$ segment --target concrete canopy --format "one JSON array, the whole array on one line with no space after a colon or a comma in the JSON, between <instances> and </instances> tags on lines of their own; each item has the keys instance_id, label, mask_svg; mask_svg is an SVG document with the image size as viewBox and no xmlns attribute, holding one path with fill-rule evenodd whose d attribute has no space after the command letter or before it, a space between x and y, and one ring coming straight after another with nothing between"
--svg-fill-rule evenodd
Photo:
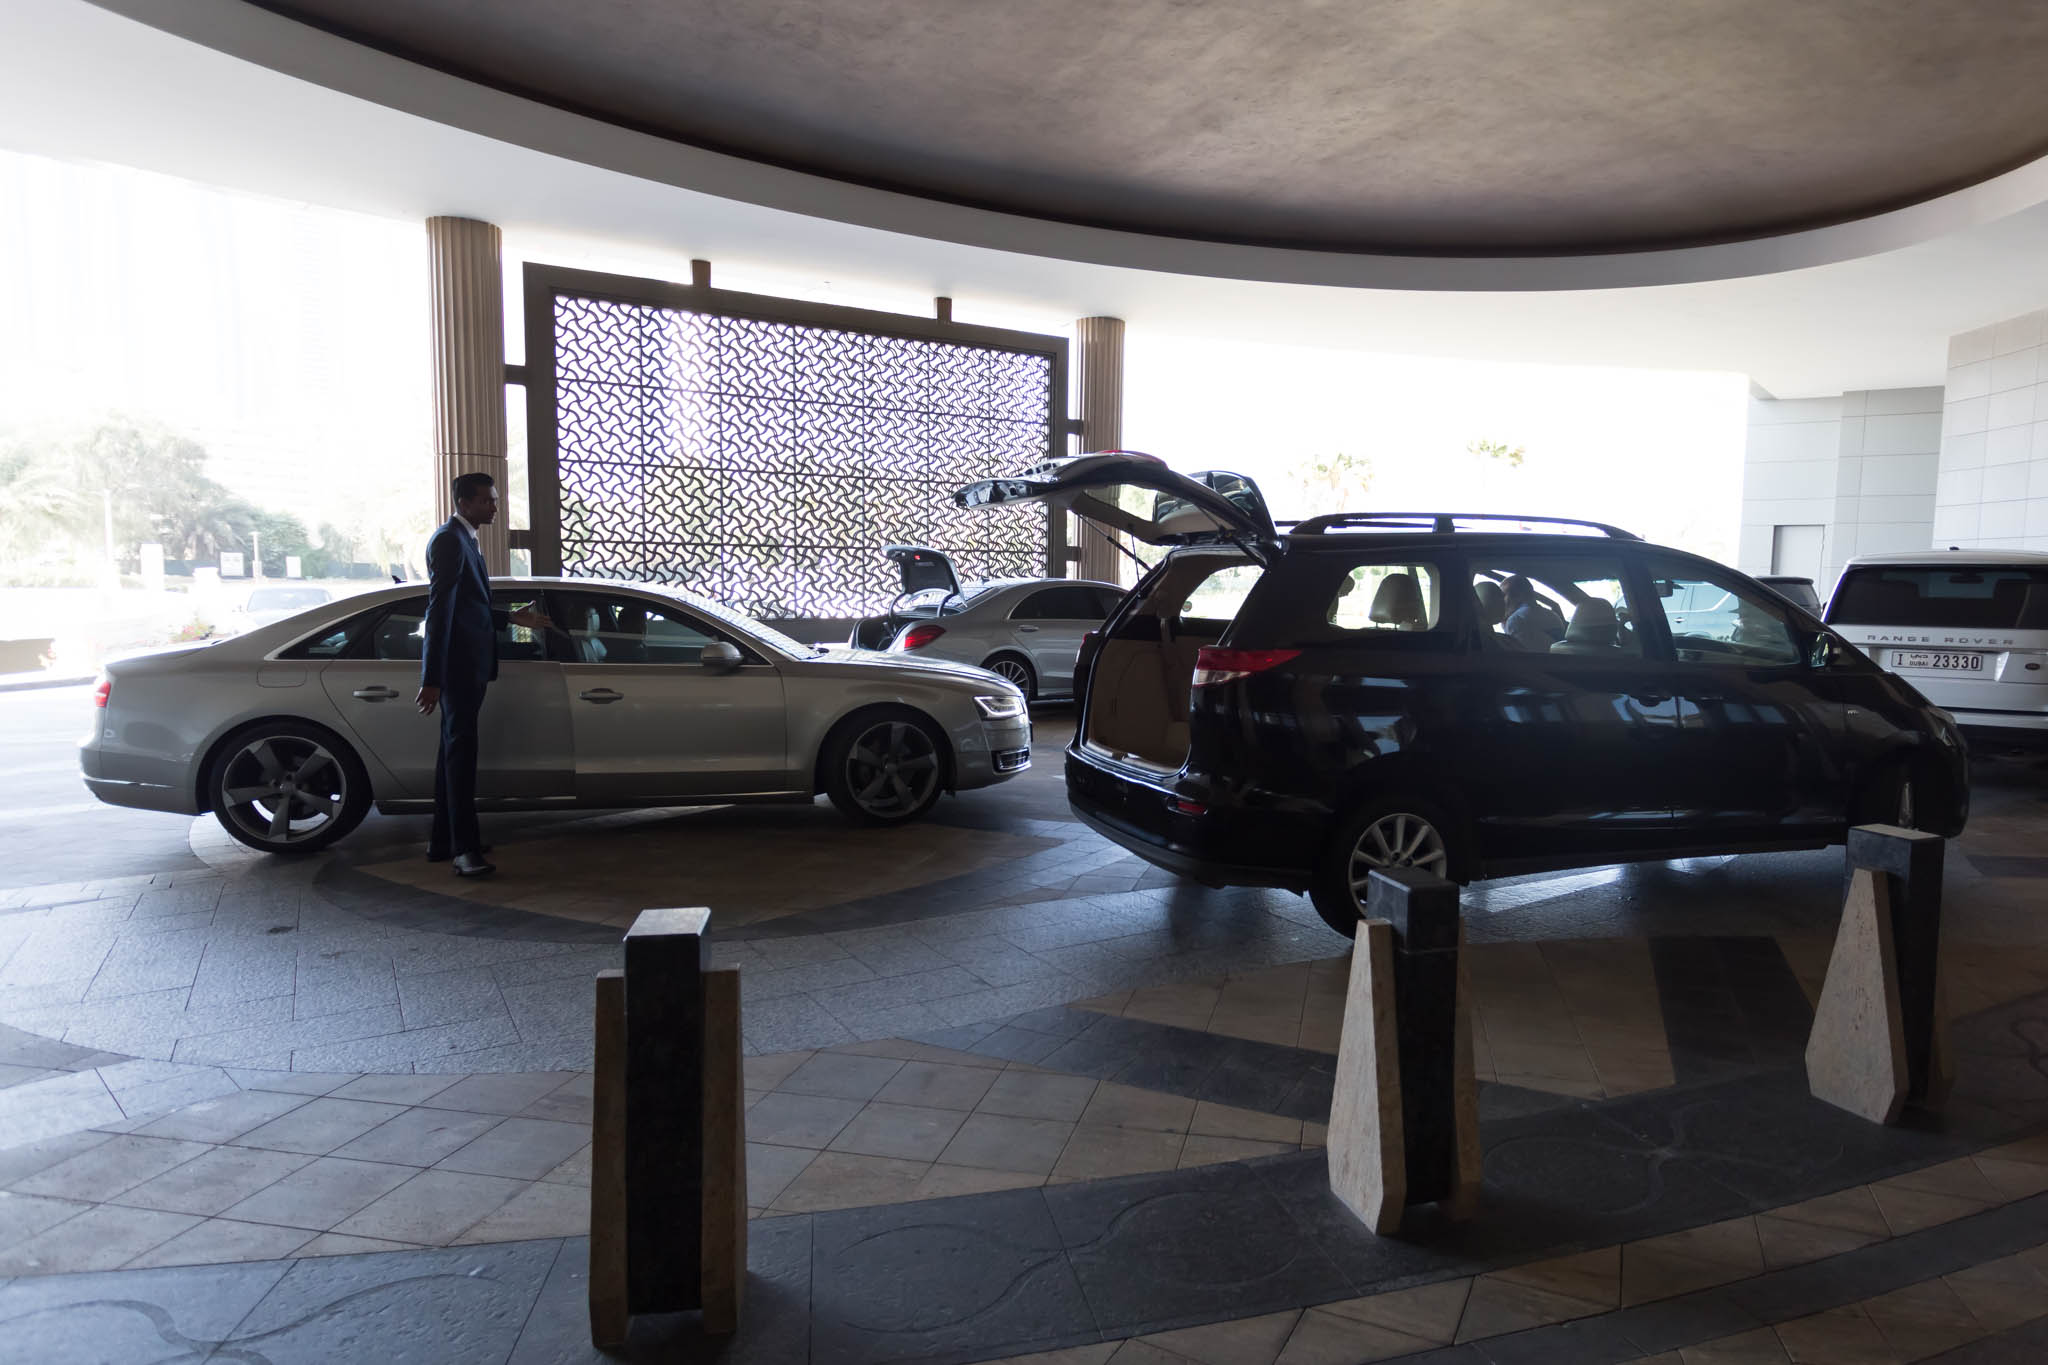
<instances>
[{"instance_id":1,"label":"concrete canopy","mask_svg":"<svg viewBox=\"0 0 2048 1365\"><path fill-rule=\"evenodd\" d=\"M1236 0L1035 0L1031 3L785 0L683 5L657 0L567 6L552 0L262 0L264 7L467 79L691 145L869 186L1031 217L1164 236L1334 251L1513 256L1669 248L1791 232L1878 214L1975 184L2048 153L2048 7L2002 0L1686 0L1427 0L1249 4Z\"/></svg>"}]
</instances>

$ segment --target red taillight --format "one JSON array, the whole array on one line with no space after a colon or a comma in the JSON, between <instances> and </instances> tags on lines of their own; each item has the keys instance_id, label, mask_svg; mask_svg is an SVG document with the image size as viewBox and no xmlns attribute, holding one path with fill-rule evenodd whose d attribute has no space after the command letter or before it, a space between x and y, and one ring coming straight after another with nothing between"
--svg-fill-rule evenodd
<instances>
[{"instance_id":1,"label":"red taillight","mask_svg":"<svg viewBox=\"0 0 2048 1365\"><path fill-rule=\"evenodd\" d=\"M110 677L102 676L95 687L93 693L93 701L96 708L103 709L109 705L112 684Z\"/></svg>"},{"instance_id":2,"label":"red taillight","mask_svg":"<svg viewBox=\"0 0 2048 1365\"><path fill-rule=\"evenodd\" d=\"M1169 797L1167 803L1170 810L1180 814L1195 816L1205 815L1208 811L1206 803L1179 796Z\"/></svg>"},{"instance_id":3,"label":"red taillight","mask_svg":"<svg viewBox=\"0 0 2048 1365\"><path fill-rule=\"evenodd\" d=\"M1295 659L1302 651L1294 649L1262 650L1243 650L1212 647L1204 647L1198 651L1192 685L1197 688L1225 683L1268 670Z\"/></svg>"},{"instance_id":4,"label":"red taillight","mask_svg":"<svg viewBox=\"0 0 2048 1365\"><path fill-rule=\"evenodd\" d=\"M931 623L923 623L910 628L898 639L897 646L899 650L915 650L928 645L946 633L944 627Z\"/></svg>"}]
</instances>

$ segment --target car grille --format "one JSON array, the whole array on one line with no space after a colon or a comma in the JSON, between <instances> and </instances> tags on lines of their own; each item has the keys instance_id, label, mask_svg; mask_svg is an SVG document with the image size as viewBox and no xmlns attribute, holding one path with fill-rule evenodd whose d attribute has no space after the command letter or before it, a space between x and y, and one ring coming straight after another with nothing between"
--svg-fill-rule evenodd
<instances>
[{"instance_id":1,"label":"car grille","mask_svg":"<svg viewBox=\"0 0 2048 1365\"><path fill-rule=\"evenodd\" d=\"M999 773L1009 773L1021 770L1029 766L1031 758L1031 750L1027 747L1015 749L995 751L993 755L994 770Z\"/></svg>"}]
</instances>

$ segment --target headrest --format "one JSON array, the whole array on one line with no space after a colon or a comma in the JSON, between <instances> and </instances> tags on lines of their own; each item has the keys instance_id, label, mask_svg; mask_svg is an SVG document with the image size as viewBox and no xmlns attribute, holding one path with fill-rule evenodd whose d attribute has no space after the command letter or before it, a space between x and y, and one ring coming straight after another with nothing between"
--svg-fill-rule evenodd
<instances>
[{"instance_id":1,"label":"headrest","mask_svg":"<svg viewBox=\"0 0 2048 1365\"><path fill-rule=\"evenodd\" d=\"M1506 596L1501 586L1489 581L1481 581L1473 585L1482 624L1489 626L1499 625L1505 621L1507 613Z\"/></svg>"},{"instance_id":2,"label":"headrest","mask_svg":"<svg viewBox=\"0 0 2048 1365\"><path fill-rule=\"evenodd\" d=\"M1406 626L1419 626L1425 618L1420 590L1412 574L1394 572L1381 581L1370 609L1369 617L1373 623Z\"/></svg>"},{"instance_id":3,"label":"headrest","mask_svg":"<svg viewBox=\"0 0 2048 1365\"><path fill-rule=\"evenodd\" d=\"M1565 639L1570 642L1612 646L1616 644L1618 618L1612 605L1596 597L1579 604L1567 627Z\"/></svg>"}]
</instances>

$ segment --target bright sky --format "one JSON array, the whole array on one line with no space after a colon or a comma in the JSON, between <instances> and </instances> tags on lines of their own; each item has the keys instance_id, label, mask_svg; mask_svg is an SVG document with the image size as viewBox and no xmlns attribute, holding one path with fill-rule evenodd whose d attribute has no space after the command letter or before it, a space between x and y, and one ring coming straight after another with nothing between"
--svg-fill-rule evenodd
<instances>
[{"instance_id":1,"label":"bright sky","mask_svg":"<svg viewBox=\"0 0 2048 1365\"><path fill-rule=\"evenodd\" d=\"M1223 467L1258 481L1277 518L1296 518L1333 510L1505 512L1593 519L1733 563L1739 527L1747 384L1739 375L1485 363L1296 348L1238 345L1145 333L1133 328L1127 338L1124 444L1157 455L1183 471ZM1325 458L1340 452L1372 460L1369 504L1343 508L1310 502L1294 474L1303 458ZM1467 446L1481 440L1526 448L1519 469L1469 456Z\"/></svg>"},{"instance_id":2,"label":"bright sky","mask_svg":"<svg viewBox=\"0 0 2048 1365\"><path fill-rule=\"evenodd\" d=\"M109 411L161 422L207 443L221 481L269 505L321 520L323 504L365 497L430 498L426 245L422 225L234 194L143 172L0 154L0 424L11 429L76 426ZM1741 376L1496 364L1265 346L1157 333L1134 324L1127 335L1125 441L1187 471L1225 467L1258 479L1279 517L1313 513L1293 473L1300 461L1344 452L1373 460L1370 505L1392 510L1509 511L1600 519L1730 561L1737 541L1746 384ZM1467 443L1484 439L1527 448L1526 464L1515 470L1465 455ZM783 292L875 306L826 282L777 281ZM727 276L719 283L759 289L769 282Z\"/></svg>"}]
</instances>

